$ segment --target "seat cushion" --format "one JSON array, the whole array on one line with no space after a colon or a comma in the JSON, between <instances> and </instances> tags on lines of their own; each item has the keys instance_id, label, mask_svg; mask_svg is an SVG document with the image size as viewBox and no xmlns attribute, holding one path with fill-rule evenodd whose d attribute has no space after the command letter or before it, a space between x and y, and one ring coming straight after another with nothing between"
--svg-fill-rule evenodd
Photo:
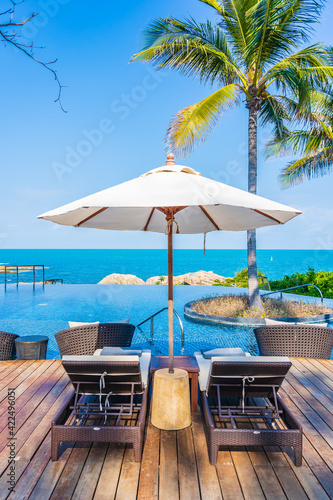
<instances>
[{"instance_id":1,"label":"seat cushion","mask_svg":"<svg viewBox=\"0 0 333 500\"><path fill-rule=\"evenodd\" d=\"M142 349L120 348L122 347L104 347L103 349L99 349L98 351L98 355L103 355L101 356L110 355L135 355L140 357L142 354ZM93 354L95 355L97 351Z\"/></svg>"},{"instance_id":2,"label":"seat cushion","mask_svg":"<svg viewBox=\"0 0 333 500\"><path fill-rule=\"evenodd\" d=\"M261 362L289 362L289 358L282 356L220 356L214 357L210 359L205 359L201 353L194 353L198 363L200 369L199 376L199 383L200 391L206 391L209 378L211 370L211 366L213 362L222 361L233 362L254 362L252 363Z\"/></svg>"},{"instance_id":3,"label":"seat cushion","mask_svg":"<svg viewBox=\"0 0 333 500\"><path fill-rule=\"evenodd\" d=\"M148 387L150 369L151 357L151 350L142 350L140 356L136 355L126 355L122 354L108 355L103 355L103 360L119 361L120 360L128 361L135 360L139 360L140 364L141 372L141 378L144 388ZM75 356L78 358L89 358L96 361L96 357L101 355L102 349L95 350L94 356ZM63 359L68 358L68 356L63 356ZM71 361L75 357L71 356ZM125 353L127 351L124 349Z\"/></svg>"},{"instance_id":4,"label":"seat cushion","mask_svg":"<svg viewBox=\"0 0 333 500\"><path fill-rule=\"evenodd\" d=\"M240 348L217 348L210 350L206 351L202 351L202 354L205 359L211 359L212 357L221 356L244 356L247 354Z\"/></svg>"}]
</instances>

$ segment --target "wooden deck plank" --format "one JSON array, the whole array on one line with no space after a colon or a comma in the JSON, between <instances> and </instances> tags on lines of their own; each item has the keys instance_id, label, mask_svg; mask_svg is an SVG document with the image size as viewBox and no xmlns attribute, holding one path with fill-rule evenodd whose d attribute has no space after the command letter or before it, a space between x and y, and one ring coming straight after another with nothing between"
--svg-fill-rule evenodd
<instances>
[{"instance_id":1,"label":"wooden deck plank","mask_svg":"<svg viewBox=\"0 0 333 500\"><path fill-rule=\"evenodd\" d=\"M83 468L91 446L91 443L80 443L75 445L63 469L60 477L52 494L51 499L54 500L67 500L71 499Z\"/></svg>"},{"instance_id":2,"label":"wooden deck plank","mask_svg":"<svg viewBox=\"0 0 333 500\"><path fill-rule=\"evenodd\" d=\"M297 406L292 399L288 397L286 393L281 392L281 396L288 407L292 412L303 428L303 440L305 436L314 448L319 452L321 457L326 464L333 470L333 456L332 449L319 433L315 426L313 426L307 418L307 415L302 413L302 409ZM307 461L307 456L303 450L303 455Z\"/></svg>"},{"instance_id":3,"label":"wooden deck plank","mask_svg":"<svg viewBox=\"0 0 333 500\"><path fill-rule=\"evenodd\" d=\"M135 500L137 497L138 484L139 480L140 468L140 463L134 461L134 452L132 447L128 446L126 448L120 476L116 496L116 500Z\"/></svg>"},{"instance_id":4,"label":"wooden deck plank","mask_svg":"<svg viewBox=\"0 0 333 500\"><path fill-rule=\"evenodd\" d=\"M209 464L203 421L201 414L193 415L192 426L182 431L161 431L148 424L142 463L135 463L132 447L120 444L62 443L58 461L50 462L50 422L72 390L59 360L40 361L28 363L11 361L0 363L0 377L4 374L5 384L16 382L17 434L17 455L20 459L16 462L17 486L10 499L98 499L180 500L211 499L235 500L264 498L271 500L326 500L333 497L333 362L328 360L293 359L293 366L281 391L281 397L303 426L303 467L295 468L293 450L288 447L281 448L276 447L223 448L218 452L218 462L216 467ZM7 497L7 451L4 446L0 454L0 499ZM0 402L0 430L5 422L7 401ZM0 394L6 395L8 386L0 383ZM7 435L4 429L0 436L0 441Z\"/></svg>"},{"instance_id":5,"label":"wooden deck plank","mask_svg":"<svg viewBox=\"0 0 333 500\"><path fill-rule=\"evenodd\" d=\"M45 468L33 490L28 500L49 500L65 466L73 449L74 443L64 443L60 445L59 457L57 461L53 461L49 460Z\"/></svg>"},{"instance_id":6,"label":"wooden deck plank","mask_svg":"<svg viewBox=\"0 0 333 500\"><path fill-rule=\"evenodd\" d=\"M270 463L273 468L276 475L286 495L289 500L305 500L308 498L301 484L298 480L293 471L281 451L279 447L265 447L265 450L269 459Z\"/></svg>"},{"instance_id":7,"label":"wooden deck plank","mask_svg":"<svg viewBox=\"0 0 333 500\"><path fill-rule=\"evenodd\" d=\"M17 380L23 372L27 376L28 371L34 371L36 368L33 361L24 361L23 363L17 366L15 370L9 372L6 376L1 379L0 401L6 400L8 392L8 388L15 388L17 385Z\"/></svg>"},{"instance_id":8,"label":"wooden deck plank","mask_svg":"<svg viewBox=\"0 0 333 500\"><path fill-rule=\"evenodd\" d=\"M318 362L318 364L314 364L310 359L302 359L298 360L306 369L311 376L316 378L322 382L321 389L325 394L330 394L333 389L333 380L330 372L328 370L328 374L323 373L321 368L325 366L322 363Z\"/></svg>"},{"instance_id":9,"label":"wooden deck plank","mask_svg":"<svg viewBox=\"0 0 333 500\"><path fill-rule=\"evenodd\" d=\"M107 500L115 498L120 474L126 445L118 443L111 443L109 446L94 496L94 500Z\"/></svg>"},{"instance_id":10,"label":"wooden deck plank","mask_svg":"<svg viewBox=\"0 0 333 500\"><path fill-rule=\"evenodd\" d=\"M108 446L108 443L94 443L91 447L75 489L73 497L77 500L89 500L93 498L94 494L100 474L106 454Z\"/></svg>"},{"instance_id":11,"label":"wooden deck plank","mask_svg":"<svg viewBox=\"0 0 333 500\"><path fill-rule=\"evenodd\" d=\"M40 464L36 467L35 460L38 465L39 461L46 466L50 456L50 440L49 431L51 422L65 402L73 389L67 384L60 396L55 401L34 432L27 437L23 445L17 454L17 460L15 464L16 479L18 483L17 491L20 491L21 485L25 493L28 483L32 491L44 469ZM9 467L5 467L2 475L0 479L0 491L4 488L6 480L6 472ZM48 442L47 447L44 443L45 436L47 436ZM24 476L23 483L20 479L23 474ZM39 451L41 447L42 451Z\"/></svg>"},{"instance_id":12,"label":"wooden deck plank","mask_svg":"<svg viewBox=\"0 0 333 500\"><path fill-rule=\"evenodd\" d=\"M223 498L225 500L240 500L245 499L239 482L235 467L230 452L225 446L222 451L221 449L218 454L217 465L216 467L219 480L221 487Z\"/></svg>"},{"instance_id":13,"label":"wooden deck plank","mask_svg":"<svg viewBox=\"0 0 333 500\"><path fill-rule=\"evenodd\" d=\"M166 498L170 500L179 500L179 490L177 458L177 442L176 431L162 431L160 439L160 460L159 483L159 499Z\"/></svg>"},{"instance_id":14,"label":"wooden deck plank","mask_svg":"<svg viewBox=\"0 0 333 500\"><path fill-rule=\"evenodd\" d=\"M301 360L303 361L302 363L300 359L293 359L292 361L294 366L302 373L303 377L304 377L310 381L313 385L329 399L333 402L333 390L328 387L325 383L306 367L303 362L306 360ZM310 368L312 368L311 364L310 363Z\"/></svg>"},{"instance_id":15,"label":"wooden deck plank","mask_svg":"<svg viewBox=\"0 0 333 500\"><path fill-rule=\"evenodd\" d=\"M333 401L324 393L313 384L310 379L307 378L293 365L288 375L288 381L290 382L295 379L295 383L292 384L294 388L299 386L303 386L305 388L321 403L325 406L327 410L333 412ZM333 398L333 390L332 392L332 400Z\"/></svg>"},{"instance_id":16,"label":"wooden deck plank","mask_svg":"<svg viewBox=\"0 0 333 500\"><path fill-rule=\"evenodd\" d=\"M306 403L318 416L332 431L333 427L333 404L329 404L328 406L322 404L305 386L298 384L296 379L291 375L288 379L287 383L284 383L284 389L287 393L290 392L299 394L306 402ZM329 432L328 442L332 447L333 441L330 437L331 432ZM303 402L301 407L304 407Z\"/></svg>"},{"instance_id":17,"label":"wooden deck plank","mask_svg":"<svg viewBox=\"0 0 333 500\"><path fill-rule=\"evenodd\" d=\"M201 498L207 500L221 500L222 498L219 480L217 474L216 467L210 465L206 440L201 415L196 413L192 415L192 424L194 444L196 459L198 470Z\"/></svg>"},{"instance_id":18,"label":"wooden deck plank","mask_svg":"<svg viewBox=\"0 0 333 500\"><path fill-rule=\"evenodd\" d=\"M195 500L200 499L200 494L198 476L195 456L192 431L190 427L177 432L178 469L179 477L179 482L180 500Z\"/></svg>"},{"instance_id":19,"label":"wooden deck plank","mask_svg":"<svg viewBox=\"0 0 333 500\"><path fill-rule=\"evenodd\" d=\"M262 447L252 447L248 449L249 456L263 491L266 499L271 500L282 500L286 499L286 497L281 486L267 457L267 456Z\"/></svg>"},{"instance_id":20,"label":"wooden deck plank","mask_svg":"<svg viewBox=\"0 0 333 500\"><path fill-rule=\"evenodd\" d=\"M20 412L18 415L18 430L15 435L16 441L16 451L19 452L20 448L26 443L27 437L33 434L37 427L40 433L40 426L42 421L48 413L50 408L60 395L69 383L67 375L59 373L54 375L50 381L45 394L42 394L45 396L42 401L36 400L40 403L35 407L30 399L30 404L26 405L26 412ZM0 468L1 474L4 464L6 467L6 455L7 455L5 435L0 437L2 451L0 453ZM20 424L20 420L24 420L23 426ZM50 427L51 422L50 420L48 428ZM26 413L29 413L26 419Z\"/></svg>"},{"instance_id":21,"label":"wooden deck plank","mask_svg":"<svg viewBox=\"0 0 333 500\"><path fill-rule=\"evenodd\" d=\"M35 397L33 404L28 404L32 397L37 394L42 397L43 390L45 394L49 391L50 384L44 386L45 382L49 382L50 377L53 376L54 383L56 383L56 372L58 369L58 378L63 375L62 368L54 364L48 366L40 365L25 381L23 385L26 390L22 393L18 390L15 391L15 396L16 432L32 412L37 402ZM0 437L2 432L7 428L8 418L8 404L6 404L6 409L0 418L0 428L1 430ZM33 382L38 381L38 384Z\"/></svg>"},{"instance_id":22,"label":"wooden deck plank","mask_svg":"<svg viewBox=\"0 0 333 500\"><path fill-rule=\"evenodd\" d=\"M253 467L249 456L245 448L239 447L235 452L235 448L231 448L231 454L242 490L245 499L250 500L264 500L265 498L263 491L255 471Z\"/></svg>"},{"instance_id":23,"label":"wooden deck plank","mask_svg":"<svg viewBox=\"0 0 333 500\"><path fill-rule=\"evenodd\" d=\"M149 420L147 426L147 430L141 466L138 493L138 500L157 500L158 496L159 482L158 483L159 467L160 441L160 430L153 426Z\"/></svg>"}]
</instances>

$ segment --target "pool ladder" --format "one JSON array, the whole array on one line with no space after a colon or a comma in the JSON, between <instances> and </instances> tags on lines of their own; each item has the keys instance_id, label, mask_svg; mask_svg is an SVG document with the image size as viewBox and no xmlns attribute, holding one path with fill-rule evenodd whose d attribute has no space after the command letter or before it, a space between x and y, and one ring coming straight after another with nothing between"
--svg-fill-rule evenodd
<instances>
[{"instance_id":1,"label":"pool ladder","mask_svg":"<svg viewBox=\"0 0 333 500\"><path fill-rule=\"evenodd\" d=\"M142 325L150 320L150 331L151 341L153 341L154 329L154 317L166 310L168 310L168 307L164 307L141 322L137 325L136 326L142 331L140 327ZM182 346L184 346L185 340L184 333L184 329L182 321L178 313L173 308L173 312L177 318L180 326L181 332L181 338Z\"/></svg>"}]
</instances>

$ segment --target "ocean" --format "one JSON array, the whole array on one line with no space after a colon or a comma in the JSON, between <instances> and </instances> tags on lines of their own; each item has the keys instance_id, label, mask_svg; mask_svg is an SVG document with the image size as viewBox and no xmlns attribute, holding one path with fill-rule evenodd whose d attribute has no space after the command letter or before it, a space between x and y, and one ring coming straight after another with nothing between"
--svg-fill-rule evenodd
<instances>
[{"instance_id":1,"label":"ocean","mask_svg":"<svg viewBox=\"0 0 333 500\"><path fill-rule=\"evenodd\" d=\"M96 284L106 276L112 273L133 274L146 281L150 276L161 276L167 274L167 250L99 250L77 249L65 250L31 249L27 250L13 249L1 249L0 254L0 264L22 265L41 264L45 265L45 279L63 279L64 283L71 284ZM317 270L333 271L333 250L257 250L258 268L271 280L278 279L296 272L305 272L309 266ZM200 270L211 271L226 277L230 277L247 266L246 250L207 250L205 256L202 250L174 250L174 276ZM19 281L32 282L32 272L26 272L19 275ZM8 278L9 283L16 283L16 274L10 274ZM36 271L36 281L42 281L42 271ZM0 283L4 281L4 274L0 272Z\"/></svg>"}]
</instances>

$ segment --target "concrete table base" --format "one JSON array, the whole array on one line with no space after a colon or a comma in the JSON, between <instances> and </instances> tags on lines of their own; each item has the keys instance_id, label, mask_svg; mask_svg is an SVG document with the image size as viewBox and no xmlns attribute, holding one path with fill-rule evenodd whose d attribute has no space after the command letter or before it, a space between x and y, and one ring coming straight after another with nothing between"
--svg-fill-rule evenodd
<instances>
[{"instance_id":1,"label":"concrete table base","mask_svg":"<svg viewBox=\"0 0 333 500\"><path fill-rule=\"evenodd\" d=\"M168 369L156 370L154 377L151 417L151 423L156 427L163 430L179 430L188 427L191 423L191 414L189 388L189 379L187 371L180 369L175 369L173 374L169 373Z\"/></svg>"}]
</instances>

